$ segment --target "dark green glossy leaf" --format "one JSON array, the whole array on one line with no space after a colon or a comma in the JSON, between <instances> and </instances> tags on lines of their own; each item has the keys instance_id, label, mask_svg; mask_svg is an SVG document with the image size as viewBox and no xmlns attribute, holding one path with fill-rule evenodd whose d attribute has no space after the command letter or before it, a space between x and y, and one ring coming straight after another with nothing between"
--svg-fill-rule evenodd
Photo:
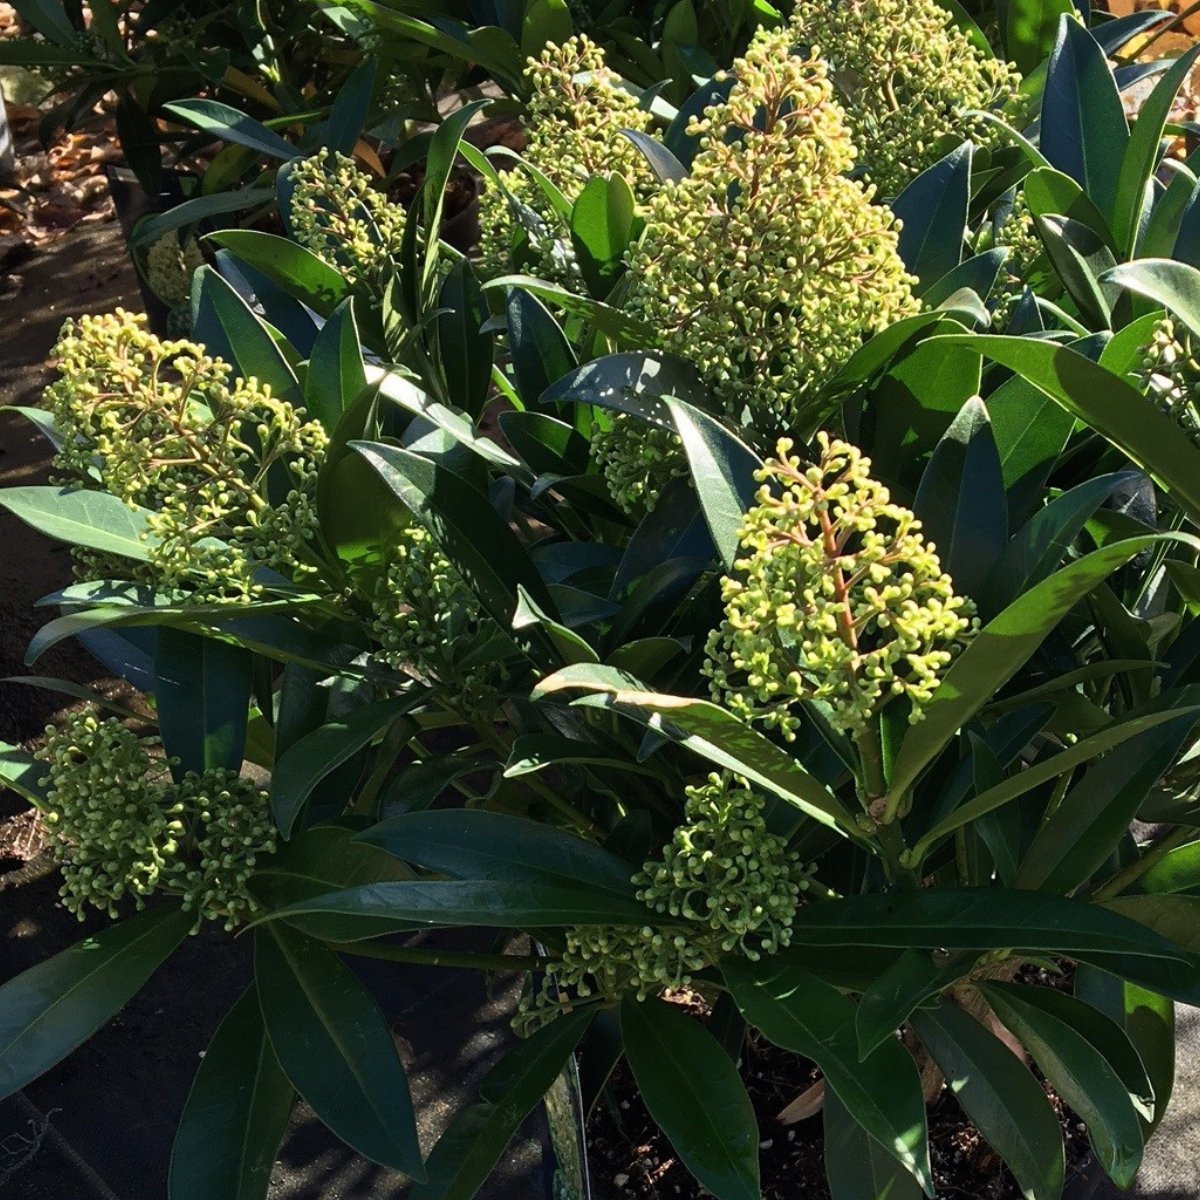
<instances>
[{"instance_id":1,"label":"dark green glossy leaf","mask_svg":"<svg viewBox=\"0 0 1200 1200\"><path fill-rule=\"evenodd\" d=\"M369 936L384 932L389 921L394 929L477 925L490 928L523 928L533 930L585 924L644 925L652 914L638 901L592 887L494 880L444 881L391 882L359 886L297 902L271 915L288 919L313 914L332 914L369 918L376 924Z\"/></svg>"},{"instance_id":2,"label":"dark green glossy leaf","mask_svg":"<svg viewBox=\"0 0 1200 1200\"><path fill-rule=\"evenodd\" d=\"M1176 1062L1175 1007L1170 999L1104 971L1082 964L1076 971L1075 988L1078 997L1114 1022L1126 1035L1133 1046L1151 1085L1154 1101L1153 1118L1143 1120L1143 1133L1147 1138L1165 1114L1173 1089Z\"/></svg>"},{"instance_id":3,"label":"dark green glossy leaf","mask_svg":"<svg viewBox=\"0 0 1200 1200\"><path fill-rule=\"evenodd\" d=\"M535 698L569 689L591 694L576 702L612 709L693 750L718 766L730 769L774 793L821 823L855 836L859 830L851 815L839 799L789 755L757 731L717 705L704 700L653 693L644 689L636 679L610 667L584 664L564 669L542 680L535 691Z\"/></svg>"},{"instance_id":4,"label":"dark green glossy leaf","mask_svg":"<svg viewBox=\"0 0 1200 1200\"><path fill-rule=\"evenodd\" d=\"M274 159L289 160L297 155L296 148L277 134L251 117L230 106L214 100L197 98L173 101L163 106L168 116L176 119L218 139L243 145Z\"/></svg>"},{"instance_id":5,"label":"dark green glossy leaf","mask_svg":"<svg viewBox=\"0 0 1200 1200\"><path fill-rule=\"evenodd\" d=\"M1044 1009L1023 999L1028 989L995 984L978 988L995 1014L1023 1045L1059 1096L1084 1120L1101 1165L1119 1187L1128 1188L1141 1162L1143 1143L1138 1114L1121 1078L1096 1047L1080 1032Z\"/></svg>"},{"instance_id":6,"label":"dark green glossy leaf","mask_svg":"<svg viewBox=\"0 0 1200 1200\"><path fill-rule=\"evenodd\" d=\"M993 887L981 887L848 896L834 902L803 906L798 912L792 929L793 946L856 946L957 951L983 951L1004 948L1032 954L1050 953L1086 959L1095 954L1123 954L1133 957L1188 962L1188 954L1131 919L1084 901L1040 893Z\"/></svg>"},{"instance_id":7,"label":"dark green glossy leaf","mask_svg":"<svg viewBox=\"0 0 1200 1200\"><path fill-rule=\"evenodd\" d=\"M1136 737L1108 754L1071 787L1051 816L1042 824L1021 865L1016 886L1068 894L1099 870L1114 852L1152 786L1175 759L1200 717L1193 711Z\"/></svg>"},{"instance_id":8,"label":"dark green glossy leaf","mask_svg":"<svg viewBox=\"0 0 1200 1200\"><path fill-rule=\"evenodd\" d=\"M140 989L189 932L195 917L168 903L108 926L8 980L0 988L0 1100L16 1093L68 1055L116 1014Z\"/></svg>"},{"instance_id":9,"label":"dark green glossy leaf","mask_svg":"<svg viewBox=\"0 0 1200 1200\"><path fill-rule=\"evenodd\" d=\"M518 1044L495 1065L481 1083L482 1102L459 1113L439 1139L426 1163L428 1181L413 1190L411 1200L472 1200L495 1167L521 1123L554 1083L597 1013L593 1007L562 1015Z\"/></svg>"},{"instance_id":10,"label":"dark green glossy leaf","mask_svg":"<svg viewBox=\"0 0 1200 1200\"><path fill-rule=\"evenodd\" d=\"M251 985L223 1019L205 1053L195 1077L179 1124L170 1159L169 1200L266 1200L278 1149L291 1114L295 1092L277 1061L266 1035L256 989Z\"/></svg>"},{"instance_id":11,"label":"dark green glossy leaf","mask_svg":"<svg viewBox=\"0 0 1200 1200\"><path fill-rule=\"evenodd\" d=\"M252 678L250 653L240 646L163 626L157 630L155 657L155 698L159 727L165 752L179 763L171 768L178 780L188 772L201 773L212 768L240 772L244 754Z\"/></svg>"},{"instance_id":12,"label":"dark green glossy leaf","mask_svg":"<svg viewBox=\"0 0 1200 1200\"><path fill-rule=\"evenodd\" d=\"M1014 774L957 806L923 835L914 852L920 857L940 838L958 828L973 822L1035 788L1055 779L1137 737L1178 718L1177 711L1158 711L1113 722L1062 750Z\"/></svg>"},{"instance_id":13,"label":"dark green glossy leaf","mask_svg":"<svg viewBox=\"0 0 1200 1200\"><path fill-rule=\"evenodd\" d=\"M934 1010L923 1010L913 1015L913 1026L945 1076L950 1089L969 1118L1008 1165L1027 1200L1059 1200L1064 1180L1064 1149L1058 1120L1039 1084L1011 1050L953 1002L943 1001Z\"/></svg>"},{"instance_id":14,"label":"dark green glossy leaf","mask_svg":"<svg viewBox=\"0 0 1200 1200\"><path fill-rule=\"evenodd\" d=\"M368 59L355 68L341 85L331 109L325 132L324 145L327 150L349 156L353 154L367 119L378 68L377 61Z\"/></svg>"},{"instance_id":15,"label":"dark green glossy leaf","mask_svg":"<svg viewBox=\"0 0 1200 1200\"><path fill-rule=\"evenodd\" d=\"M892 203L891 208L902 223L899 241L899 252L907 269L919 279L917 294L922 293L960 264L968 214L972 152L972 143L966 142L916 177Z\"/></svg>"},{"instance_id":16,"label":"dark green glossy leaf","mask_svg":"<svg viewBox=\"0 0 1200 1200\"><path fill-rule=\"evenodd\" d=\"M834 1090L827 1087L823 1098L824 1162L831 1200L914 1200L921 1195L920 1187L912 1175L853 1119Z\"/></svg>"},{"instance_id":17,"label":"dark green glossy leaf","mask_svg":"<svg viewBox=\"0 0 1200 1200\"><path fill-rule=\"evenodd\" d=\"M225 248L322 316L329 317L348 296L348 285L342 274L304 247L284 237L247 229L230 229L209 235L207 239Z\"/></svg>"},{"instance_id":18,"label":"dark green glossy leaf","mask_svg":"<svg viewBox=\"0 0 1200 1200\"><path fill-rule=\"evenodd\" d=\"M896 1040L885 1040L860 1061L854 1003L827 982L772 956L755 963L733 958L721 966L727 983L744 1017L772 1043L814 1060L851 1115L932 1194L924 1102L918 1072L911 1056Z\"/></svg>"},{"instance_id":19,"label":"dark green glossy leaf","mask_svg":"<svg viewBox=\"0 0 1200 1200\"><path fill-rule=\"evenodd\" d=\"M540 400L546 404L565 401L590 404L635 415L666 428L671 421L660 402L666 397L675 397L702 408L711 406L711 398L705 385L693 367L682 359L655 351L638 351L606 355L571 370L543 393Z\"/></svg>"},{"instance_id":20,"label":"dark green glossy leaf","mask_svg":"<svg viewBox=\"0 0 1200 1200\"><path fill-rule=\"evenodd\" d=\"M624 129L619 131L640 150L652 169L659 182L677 182L687 177L688 171L671 150L655 138L641 131Z\"/></svg>"},{"instance_id":21,"label":"dark green glossy leaf","mask_svg":"<svg viewBox=\"0 0 1200 1200\"><path fill-rule=\"evenodd\" d=\"M1113 217L1113 231L1117 244L1123 251L1126 258L1134 257L1148 186L1157 168L1164 129L1179 90L1200 53L1200 48L1193 47L1172 64L1140 107L1121 165Z\"/></svg>"},{"instance_id":22,"label":"dark green glossy leaf","mask_svg":"<svg viewBox=\"0 0 1200 1200\"><path fill-rule=\"evenodd\" d=\"M192 292L193 335L204 344L206 351L231 363L243 378L254 378L269 387L274 397L300 404L303 398L296 376L266 327L231 286L212 267L204 266L197 271Z\"/></svg>"},{"instance_id":23,"label":"dark green glossy leaf","mask_svg":"<svg viewBox=\"0 0 1200 1200\"><path fill-rule=\"evenodd\" d=\"M358 836L357 841L380 847L399 858L453 878L471 880L539 881L557 885L585 885L627 897L636 894L629 865L614 855L568 831L523 818L480 810L442 810L405 814L374 826Z\"/></svg>"},{"instance_id":24,"label":"dark green glossy leaf","mask_svg":"<svg viewBox=\"0 0 1200 1200\"><path fill-rule=\"evenodd\" d=\"M927 951L907 950L865 990L856 1009L855 1022L860 1059L864 1058L895 1033L917 1007L953 983L972 968L976 958L968 953L947 961L937 959Z\"/></svg>"},{"instance_id":25,"label":"dark green glossy leaf","mask_svg":"<svg viewBox=\"0 0 1200 1200\"><path fill-rule=\"evenodd\" d=\"M759 1200L758 1129L751 1103L736 1068L705 1028L681 1009L654 998L640 1003L630 996L621 1003L620 1022L626 1057L646 1106L691 1174L719 1200Z\"/></svg>"},{"instance_id":26,"label":"dark green glossy leaf","mask_svg":"<svg viewBox=\"0 0 1200 1200\"><path fill-rule=\"evenodd\" d=\"M544 395L555 381L559 380L576 366L576 358L559 324L544 305L534 296L518 287L509 291L507 310L509 344L517 393L527 408L536 408L545 402Z\"/></svg>"},{"instance_id":27,"label":"dark green glossy leaf","mask_svg":"<svg viewBox=\"0 0 1200 1200\"><path fill-rule=\"evenodd\" d=\"M1030 587L1042 581L1056 570L1092 515L1118 488L1139 478L1131 472L1118 472L1089 480L1063 493L1037 512L1033 517L1011 540L993 566L985 592L990 610L995 611L1012 602Z\"/></svg>"},{"instance_id":28,"label":"dark green glossy leaf","mask_svg":"<svg viewBox=\"0 0 1200 1200\"><path fill-rule=\"evenodd\" d=\"M382 733L413 704L409 698L395 698L370 704L340 719L330 721L297 740L279 759L272 776L270 786L271 801L277 827L285 838L289 837L304 804L320 781Z\"/></svg>"},{"instance_id":29,"label":"dark green glossy leaf","mask_svg":"<svg viewBox=\"0 0 1200 1200\"><path fill-rule=\"evenodd\" d=\"M494 341L494 335L483 328L488 316L487 302L470 262L464 258L451 266L440 289L437 306L439 311L436 321L438 358L446 384L446 393L451 403L474 419L481 414L486 402L491 382Z\"/></svg>"},{"instance_id":30,"label":"dark green glossy leaf","mask_svg":"<svg viewBox=\"0 0 1200 1200\"><path fill-rule=\"evenodd\" d=\"M729 570L739 552L737 535L745 511L752 506L759 485L753 476L762 464L759 457L715 418L680 399L666 396L664 403L681 438L705 520L721 560Z\"/></svg>"},{"instance_id":31,"label":"dark green glossy leaf","mask_svg":"<svg viewBox=\"0 0 1200 1200\"><path fill-rule=\"evenodd\" d=\"M1034 339L982 335L971 343L982 353L1023 376L1114 445L1163 484L1178 504L1196 519L1200 519L1200 453L1180 427L1129 383L1073 349ZM1119 282L1128 283L1127 267L1119 267L1113 277ZM968 344L954 337L955 344Z\"/></svg>"},{"instance_id":32,"label":"dark green glossy leaf","mask_svg":"<svg viewBox=\"0 0 1200 1200\"><path fill-rule=\"evenodd\" d=\"M351 300L345 300L334 310L316 337L309 362L304 389L305 408L308 415L320 421L327 431L332 433L345 411L349 409L366 386L366 376L358 330Z\"/></svg>"},{"instance_id":33,"label":"dark green glossy leaf","mask_svg":"<svg viewBox=\"0 0 1200 1200\"><path fill-rule=\"evenodd\" d=\"M1029 209L1034 217L1057 216L1070 219L1090 229L1103 242L1112 248L1113 242L1108 222L1092 200L1074 179L1060 171L1044 166L1032 170L1023 182L1023 193Z\"/></svg>"},{"instance_id":34,"label":"dark green glossy leaf","mask_svg":"<svg viewBox=\"0 0 1200 1200\"><path fill-rule=\"evenodd\" d=\"M936 446L924 473L912 507L922 524L924 535L936 548L942 567L950 573L958 593L977 597L994 562L1003 552L1008 539L1007 502L1000 460L985 404L978 398L968 401Z\"/></svg>"},{"instance_id":35,"label":"dark green glossy leaf","mask_svg":"<svg viewBox=\"0 0 1200 1200\"><path fill-rule=\"evenodd\" d=\"M406 449L375 443L356 442L352 444L406 508L425 525L487 611L502 629L509 629L517 607L517 588L524 587L541 609L554 619L557 607L512 530L481 493L460 476ZM535 629L529 647L543 660L553 662L552 651Z\"/></svg>"},{"instance_id":36,"label":"dark green glossy leaf","mask_svg":"<svg viewBox=\"0 0 1200 1200\"><path fill-rule=\"evenodd\" d=\"M419 1182L425 1178L407 1081L386 1020L368 991L329 948L278 923L255 935L255 978L262 1013L273 1050L286 1075L324 1124L366 1158L401 1171Z\"/></svg>"},{"instance_id":37,"label":"dark green glossy leaf","mask_svg":"<svg viewBox=\"0 0 1200 1200\"><path fill-rule=\"evenodd\" d=\"M1200 337L1200 270L1190 264L1166 259L1143 259L1117 266L1109 272L1107 279L1113 283L1146 297L1167 309L1181 320L1193 336Z\"/></svg>"},{"instance_id":38,"label":"dark green glossy leaf","mask_svg":"<svg viewBox=\"0 0 1200 1200\"><path fill-rule=\"evenodd\" d=\"M1129 135L1122 101L1105 54L1086 30L1074 20L1064 19L1060 23L1057 41L1049 61L1042 102L1039 148L1052 165L1075 180L1103 214L1111 215L1115 208L1120 170Z\"/></svg>"},{"instance_id":39,"label":"dark green glossy leaf","mask_svg":"<svg viewBox=\"0 0 1200 1200\"><path fill-rule=\"evenodd\" d=\"M1023 594L983 628L949 668L925 710L925 718L908 731L893 771L891 786L896 795L908 790L964 724L1018 671L1078 600L1139 552L1168 534L1115 542L1068 565Z\"/></svg>"},{"instance_id":40,"label":"dark green glossy leaf","mask_svg":"<svg viewBox=\"0 0 1200 1200\"><path fill-rule=\"evenodd\" d=\"M1120 292L1110 283L1103 282L1104 277L1116 264L1116 258L1103 240L1086 225L1058 216L1035 216L1034 220L1049 259L1060 279L1077 306L1082 318L1093 329L1109 329L1113 323L1113 308Z\"/></svg>"},{"instance_id":41,"label":"dark green glossy leaf","mask_svg":"<svg viewBox=\"0 0 1200 1200\"><path fill-rule=\"evenodd\" d=\"M147 561L149 545L154 541L145 522L150 510L128 506L115 496L104 492L36 485L0 488L0 506L40 533L71 545L92 549L142 562Z\"/></svg>"}]
</instances>

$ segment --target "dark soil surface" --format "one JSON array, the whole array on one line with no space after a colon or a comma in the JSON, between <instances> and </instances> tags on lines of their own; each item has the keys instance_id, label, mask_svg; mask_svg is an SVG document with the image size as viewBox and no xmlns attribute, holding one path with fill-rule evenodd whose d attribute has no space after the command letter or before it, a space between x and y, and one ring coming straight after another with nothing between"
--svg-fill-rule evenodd
<instances>
[{"instance_id":1,"label":"dark soil surface","mask_svg":"<svg viewBox=\"0 0 1200 1200\"><path fill-rule=\"evenodd\" d=\"M611 1084L615 1108L601 1100L589 1122L589 1150L594 1200L698 1200L707 1195L680 1163L645 1108L626 1068L618 1067ZM816 1076L808 1063L768 1045L760 1043L749 1050L744 1061L747 1083L759 1123L763 1200L830 1200L825 1174L822 1122L819 1114L788 1127L777 1120L779 1112L812 1084ZM966 1118L952 1097L947 1094L928 1111L933 1176L939 1195L960 1200L1020 1200L1022 1193L1003 1164ZM1080 1164L1088 1153L1088 1142L1076 1118L1052 1095L1067 1141L1068 1164Z\"/></svg>"},{"instance_id":2,"label":"dark soil surface","mask_svg":"<svg viewBox=\"0 0 1200 1200\"><path fill-rule=\"evenodd\" d=\"M759 1154L763 1200L831 1200L824 1167L823 1121L819 1112L790 1126L779 1121L779 1113L815 1083L819 1074L810 1062L757 1038L748 1039L740 1065L756 1113L760 1136ZM588 1131L594 1200L698 1200L707 1194L684 1168L643 1104L629 1071L621 1063L590 1117ZM931 1164L938 1195L956 1200L1020 1200L1021 1191L998 1156L971 1125L952 1096L946 1091L928 1111ZM1062 1124L1069 1175L1088 1156L1089 1146L1082 1125L1052 1092L1047 1092Z\"/></svg>"}]
</instances>

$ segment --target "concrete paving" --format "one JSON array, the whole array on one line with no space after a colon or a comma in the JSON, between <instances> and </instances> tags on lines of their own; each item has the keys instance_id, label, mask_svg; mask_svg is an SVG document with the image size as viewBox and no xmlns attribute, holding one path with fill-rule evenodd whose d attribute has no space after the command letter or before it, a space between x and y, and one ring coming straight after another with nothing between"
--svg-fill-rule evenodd
<instances>
[{"instance_id":1,"label":"concrete paving","mask_svg":"<svg viewBox=\"0 0 1200 1200\"><path fill-rule=\"evenodd\" d=\"M1106 1180L1100 1181L1091 1196L1096 1200L1200 1200L1200 1009L1180 1006L1177 1011L1176 1077L1171 1106L1165 1119L1147 1147L1143 1166L1133 1187L1128 1192L1122 1192Z\"/></svg>"}]
</instances>

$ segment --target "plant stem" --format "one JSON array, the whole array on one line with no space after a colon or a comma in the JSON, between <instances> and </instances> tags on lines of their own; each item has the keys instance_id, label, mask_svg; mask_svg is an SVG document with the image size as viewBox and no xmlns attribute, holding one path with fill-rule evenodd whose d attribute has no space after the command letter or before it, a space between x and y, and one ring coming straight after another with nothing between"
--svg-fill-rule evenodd
<instances>
[{"instance_id":1,"label":"plant stem","mask_svg":"<svg viewBox=\"0 0 1200 1200\"><path fill-rule=\"evenodd\" d=\"M1161 838L1134 861L1113 876L1090 895L1092 902L1102 902L1120 894L1152 867L1160 861L1172 850L1192 840L1195 831L1189 826L1179 826Z\"/></svg>"},{"instance_id":2,"label":"plant stem","mask_svg":"<svg viewBox=\"0 0 1200 1200\"><path fill-rule=\"evenodd\" d=\"M329 943L330 948L336 952L375 959L424 965L485 970L516 971L536 970L545 966L548 960L535 955L482 954L380 944L366 941L349 943Z\"/></svg>"}]
</instances>

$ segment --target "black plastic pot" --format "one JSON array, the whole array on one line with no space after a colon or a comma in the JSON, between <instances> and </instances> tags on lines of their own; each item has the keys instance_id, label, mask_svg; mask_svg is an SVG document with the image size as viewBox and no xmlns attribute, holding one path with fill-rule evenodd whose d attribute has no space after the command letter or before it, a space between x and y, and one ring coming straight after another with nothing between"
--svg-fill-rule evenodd
<instances>
[{"instance_id":1,"label":"black plastic pot","mask_svg":"<svg viewBox=\"0 0 1200 1200\"><path fill-rule=\"evenodd\" d=\"M134 230L141 219L148 215L166 212L182 203L188 198L184 186L186 181L195 179L195 175L163 169L159 191L154 197L148 194L133 172L127 168L111 165L105 168L105 175L118 220L137 273L144 306L152 331L161 335L169 333L170 309L149 287L132 250L131 243Z\"/></svg>"}]
</instances>

